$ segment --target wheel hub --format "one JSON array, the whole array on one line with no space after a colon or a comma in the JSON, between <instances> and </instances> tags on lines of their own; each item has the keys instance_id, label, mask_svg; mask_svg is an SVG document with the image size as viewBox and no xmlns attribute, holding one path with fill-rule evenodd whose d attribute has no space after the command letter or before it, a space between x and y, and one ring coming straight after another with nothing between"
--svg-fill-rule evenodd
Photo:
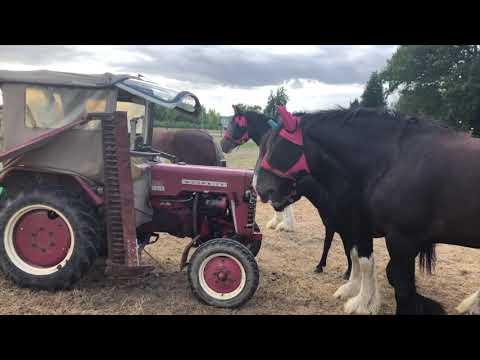
<instances>
[{"instance_id":1,"label":"wheel hub","mask_svg":"<svg viewBox=\"0 0 480 360\"><path fill-rule=\"evenodd\" d=\"M205 265L204 272L205 283L215 292L223 294L230 293L236 290L240 285L242 281L242 271L238 263L229 257L223 256L218 256L213 258Z\"/></svg>"},{"instance_id":2,"label":"wheel hub","mask_svg":"<svg viewBox=\"0 0 480 360\"><path fill-rule=\"evenodd\" d=\"M20 258L27 263L34 266L46 268L54 266L62 262L68 254L71 244L70 232L68 226L64 220L54 212L42 209L39 209L28 212L21 217L16 224L13 232L14 248Z\"/></svg>"}]
</instances>

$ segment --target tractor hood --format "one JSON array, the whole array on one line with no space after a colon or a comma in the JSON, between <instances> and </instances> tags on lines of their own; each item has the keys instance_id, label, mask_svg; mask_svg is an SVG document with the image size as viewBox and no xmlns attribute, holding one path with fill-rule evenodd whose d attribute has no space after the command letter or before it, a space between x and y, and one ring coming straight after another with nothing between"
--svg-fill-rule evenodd
<instances>
[{"instance_id":1,"label":"tractor hood","mask_svg":"<svg viewBox=\"0 0 480 360\"><path fill-rule=\"evenodd\" d=\"M193 191L233 193L243 192L251 187L254 172L250 170L233 169L221 167L169 164L158 164L151 167L151 190L153 195L162 195L173 196L185 191Z\"/></svg>"}]
</instances>

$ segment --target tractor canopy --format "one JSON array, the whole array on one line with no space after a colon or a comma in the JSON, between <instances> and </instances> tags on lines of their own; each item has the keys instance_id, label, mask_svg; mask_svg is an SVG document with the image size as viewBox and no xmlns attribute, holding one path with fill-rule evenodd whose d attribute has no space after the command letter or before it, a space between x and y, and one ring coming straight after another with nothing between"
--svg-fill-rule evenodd
<instances>
[{"instance_id":1,"label":"tractor canopy","mask_svg":"<svg viewBox=\"0 0 480 360\"><path fill-rule=\"evenodd\" d=\"M196 117L200 113L201 106L196 96L186 91L179 92L167 89L140 77L110 74L88 75L49 71L10 71L0 70L0 93L3 97L3 105L0 99L0 160L4 167L13 164L33 168L51 169L80 175L103 183L102 138L100 120L85 122L87 113L126 111L128 118L137 117L144 119L141 132L146 143L151 140L151 128L154 122L148 117L150 104L180 111Z\"/></svg>"}]
</instances>

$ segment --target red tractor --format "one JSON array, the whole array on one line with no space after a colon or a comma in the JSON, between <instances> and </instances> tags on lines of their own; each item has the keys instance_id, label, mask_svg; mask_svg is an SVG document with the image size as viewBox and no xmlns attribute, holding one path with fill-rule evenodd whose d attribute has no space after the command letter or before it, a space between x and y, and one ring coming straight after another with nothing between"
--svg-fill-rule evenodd
<instances>
[{"instance_id":1,"label":"red tractor","mask_svg":"<svg viewBox=\"0 0 480 360\"><path fill-rule=\"evenodd\" d=\"M2 192L0 219L0 269L18 285L37 289L56 290L70 288L92 268L97 257L106 257L107 274L135 276L151 271L153 267L140 265L143 247L156 242L159 231L190 240L181 257L181 269L186 265L190 248L197 247L188 262L188 278L194 295L208 305L229 308L241 306L252 297L259 285L259 273L255 257L260 249L262 236L255 222L256 194L252 186L253 171L217 167L195 166L176 162L174 157L152 148L153 120L150 115L152 106L163 106L196 117L201 109L198 99L190 92L174 92L160 87L154 83L126 75L85 75L44 71L22 72L0 71L0 85L3 95L3 109L1 123L0 183Z\"/></svg>"}]
</instances>

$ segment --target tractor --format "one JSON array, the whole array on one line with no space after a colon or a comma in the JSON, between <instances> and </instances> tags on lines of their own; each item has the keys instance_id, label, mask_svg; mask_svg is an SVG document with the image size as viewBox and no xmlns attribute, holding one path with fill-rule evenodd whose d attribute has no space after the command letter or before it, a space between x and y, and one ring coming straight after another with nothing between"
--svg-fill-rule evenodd
<instances>
[{"instance_id":1,"label":"tractor","mask_svg":"<svg viewBox=\"0 0 480 360\"><path fill-rule=\"evenodd\" d=\"M146 246L157 242L160 233L167 233L176 237L189 239L181 256L180 270L187 266L187 275L192 292L202 302L208 305L225 308L239 307L252 298L259 284L259 270L255 258L261 247L262 235L255 221L257 195L252 185L253 171L228 168L224 166L195 166L176 161L175 157L151 147L154 122L152 107L159 106L186 114L195 122L202 108L198 99L192 92L168 90L140 76L106 74L90 75L45 71L12 71L0 70L0 87L3 98L0 131L1 144L0 159L0 270L18 286L51 291L70 289L91 270L97 259L104 259L106 276L142 276L153 271L155 267L142 264L142 254ZM191 247L196 249L188 259Z\"/></svg>"}]
</instances>

